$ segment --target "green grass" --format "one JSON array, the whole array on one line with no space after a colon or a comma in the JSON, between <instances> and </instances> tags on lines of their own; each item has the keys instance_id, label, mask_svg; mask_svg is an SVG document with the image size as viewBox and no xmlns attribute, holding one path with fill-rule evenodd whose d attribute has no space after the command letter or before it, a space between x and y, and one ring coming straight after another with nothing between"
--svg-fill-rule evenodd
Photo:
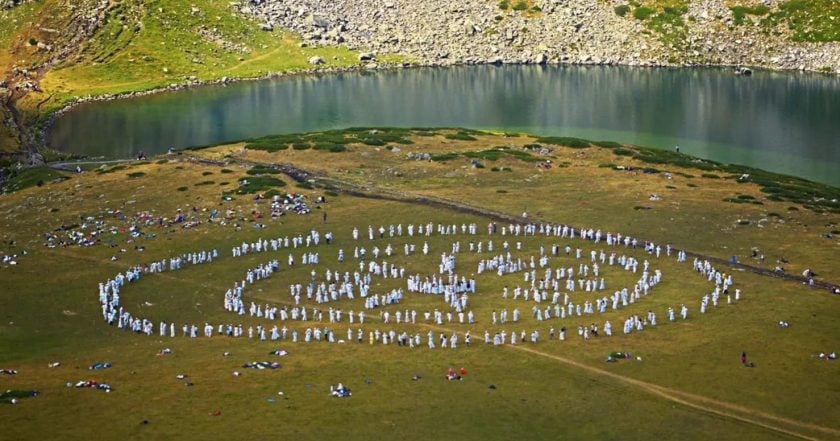
<instances>
[{"instance_id":1,"label":"green grass","mask_svg":"<svg viewBox=\"0 0 840 441\"><path fill-rule=\"evenodd\" d=\"M638 6L633 11L633 16L635 19L644 21L651 17L655 12L654 10L648 7L642 6Z\"/></svg>"},{"instance_id":2,"label":"green grass","mask_svg":"<svg viewBox=\"0 0 840 441\"><path fill-rule=\"evenodd\" d=\"M596 165L612 159L647 164L631 156L615 157L612 148L554 149L552 159L570 167L540 171L523 165L501 174L465 169L462 162L415 162L383 149L354 148L339 156L319 149L245 152L232 160L230 179L246 179L269 194L281 194L272 175L249 175L241 163L288 163L325 175L311 187L294 187L310 199L327 194L327 224L320 214L254 219L256 213L267 214L268 201L246 197L220 201L218 186L190 187L189 192L171 192L176 183L197 181L222 168L191 160L227 154L231 146L186 152L182 161L131 166L146 175L128 181L123 173L82 173L69 181L21 190L0 198L1 252L29 251L15 267L1 267L0 367L18 369L18 376L1 376L4 390L40 390L40 396L2 407L4 439L42 439L60 426L63 439L269 439L281 432L295 439L379 439L386 431L410 439L437 439L441 433L464 440L531 439L789 439L761 424L817 439L831 439L834 435L805 424L837 430L837 364L812 358L817 351L835 350L840 322L836 297L796 284L736 270L733 277L745 296L738 304L720 306L701 316L697 311L700 297L713 288L689 266L636 250L544 236L487 236L488 217L415 203L420 197L439 197L518 217L525 208L534 219L590 226L726 258L734 253L746 261L751 246L760 247L770 260L786 254L793 272L807 266L836 279L836 243L814 238L838 217L804 210L787 211L788 202L767 202L765 206L721 203L722 198L760 200L762 183L717 179L701 180L702 192L685 188L686 177L614 172ZM440 256L460 240L456 272L478 279L479 293L469 299L478 319L477 325L444 324L444 332L472 330L473 346L447 350L362 344L276 343L218 337L197 339L146 337L104 325L94 297L97 284L130 266L215 247L222 255L212 263L161 274L147 274L121 291L122 302L132 313L179 323L242 323L246 328L268 322L223 311L221 295L250 268L275 258L282 262L279 273L246 289L246 301L288 305L288 284L308 281L312 271L358 271L358 260L337 261L337 249L394 245L398 252L386 260L421 275L437 273ZM539 323L528 313L533 302L500 298L503 286L527 285L520 273L499 277L492 272L472 276L479 261L495 253L465 253L469 241L490 241L500 248L503 240L523 242L511 255L525 259L554 244L628 254L663 271L663 282L636 303L618 311ZM477 141L451 143L444 136L414 138L418 149L433 154L494 155L500 169L534 139L471 134ZM425 222L447 224L477 223L478 237L432 235L352 241L350 229ZM306 233L312 229L335 232L335 244L230 258L230 248L241 243ZM79 221L79 215L103 220L109 232L103 243L90 247L44 248L42 234ZM179 209L192 218L204 220L216 209L226 222L204 222L191 229L144 226L145 236L132 238L112 211L117 208L130 219L137 212L169 217ZM401 304L369 312L364 332L392 328L425 334L442 330L427 324L385 325L378 311L446 309L441 297L408 294ZM494 348L481 342L484 330L542 331L541 343ZM649 309L658 313L660 326L624 336L619 323L630 314L644 315ZM608 319L618 328L615 336L581 340L574 329ZM609 292L632 285L639 276L603 264ZM377 195L404 195L404 203L323 191L325 184L347 189L365 188ZM516 326L489 324L492 310L521 308L524 320ZM302 298L307 308L361 310L361 300L341 300L324 305ZM287 255L320 252L321 265L287 267ZM65 387L65 383L86 379L109 382L113 393ZM683 302L691 308L689 320L668 323L662 311ZM278 360L283 367L273 372L242 369L242 363L266 359ZM327 396L329 385L340 381L353 389L353 397L343 401ZM289 328L330 327L346 338L346 319L341 324L286 322ZM379 293L405 286L405 281L375 277L372 291ZM402 256L402 243L430 244L430 255ZM547 341L548 327L562 324L570 330L567 342ZM449 366L468 370L465 381L451 383L440 378ZM627 351L643 359L606 364L607 354ZM563 256L549 258L550 266L578 267L580 260ZM113 361L112 369L91 372L86 367L97 361ZM758 367L743 369L737 359L744 350ZM648 202L648 194L673 186L659 203ZM655 167L684 169L640 149L640 156L664 160ZM269 358L268 350L288 349L287 358ZM96 415L97 424L81 424L79 415ZM596 295L577 290L572 300L592 299ZM791 322L790 329L778 329L778 319ZM193 388L174 377L185 373ZM401 177L383 172L399 168ZM164 347L173 354L155 356ZM784 224L772 213L785 213Z\"/></svg>"},{"instance_id":3,"label":"green grass","mask_svg":"<svg viewBox=\"0 0 840 441\"><path fill-rule=\"evenodd\" d=\"M282 173L277 169L266 166L259 165L251 168L245 172L249 175L256 175L277 174Z\"/></svg>"},{"instance_id":4,"label":"green grass","mask_svg":"<svg viewBox=\"0 0 840 441\"><path fill-rule=\"evenodd\" d=\"M43 167L30 168L19 170L11 169L9 179L1 190L11 192L23 190L35 186L39 187L66 180L71 179L71 175L67 172L63 172Z\"/></svg>"},{"instance_id":5,"label":"green grass","mask_svg":"<svg viewBox=\"0 0 840 441\"><path fill-rule=\"evenodd\" d=\"M573 148L586 148L592 145L591 141L579 138L569 137L538 137L536 140L537 142L547 144L558 145Z\"/></svg>"},{"instance_id":6,"label":"green grass","mask_svg":"<svg viewBox=\"0 0 840 441\"><path fill-rule=\"evenodd\" d=\"M151 89L183 82L185 77L194 77L207 81L217 80L221 78L254 77L273 72L284 72L309 69L308 58L317 54L327 61L330 67L348 66L356 63L353 53L340 47L300 48L294 36L278 31L270 32L260 31L258 23L233 13L227 0L199 0L188 2L173 0L124 0L113 4L107 11L105 24L84 46L79 57L70 64L48 72L41 82L45 94L31 97L35 100L42 100L45 95L50 97L46 110L58 107L78 96L111 94ZM202 35L198 29L203 26L228 44L222 45ZM199 12L193 13L191 7L197 8Z\"/></svg>"},{"instance_id":7,"label":"green grass","mask_svg":"<svg viewBox=\"0 0 840 441\"><path fill-rule=\"evenodd\" d=\"M742 25L747 15L758 16L762 16L766 15L770 12L770 8L764 5L758 5L754 6L737 6L729 7L733 15L734 21L736 25Z\"/></svg>"},{"instance_id":8,"label":"green grass","mask_svg":"<svg viewBox=\"0 0 840 441\"><path fill-rule=\"evenodd\" d=\"M281 179L269 176L252 176L254 177L240 178L240 185L237 191L238 194L255 194L279 187L283 187L287 184Z\"/></svg>"},{"instance_id":9,"label":"green grass","mask_svg":"<svg viewBox=\"0 0 840 441\"><path fill-rule=\"evenodd\" d=\"M473 141L477 139L469 133L458 131L460 132L446 134L444 138L448 139L466 141Z\"/></svg>"},{"instance_id":10,"label":"green grass","mask_svg":"<svg viewBox=\"0 0 840 441\"><path fill-rule=\"evenodd\" d=\"M305 150L313 147L318 150L323 150L335 153L346 151L346 144L356 143L369 146L380 147L393 143L406 145L414 143L407 136L412 133L412 129L392 128L350 128L347 129L313 133L299 134L273 135L246 141L246 148L271 152L288 149L290 145L294 150Z\"/></svg>"},{"instance_id":11,"label":"green grass","mask_svg":"<svg viewBox=\"0 0 840 441\"><path fill-rule=\"evenodd\" d=\"M523 11L528 9L528 5L526 1L522 0L519 0L514 4L512 9L516 11Z\"/></svg>"},{"instance_id":12,"label":"green grass","mask_svg":"<svg viewBox=\"0 0 840 441\"><path fill-rule=\"evenodd\" d=\"M35 18L42 6L42 2L28 2L9 10L0 10L0 44L2 48L8 48L12 43L12 39L21 32L22 28L29 24Z\"/></svg>"},{"instance_id":13,"label":"green grass","mask_svg":"<svg viewBox=\"0 0 840 441\"><path fill-rule=\"evenodd\" d=\"M784 24L792 33L792 41L817 42L827 42L840 41L840 2L833 0L787 0L779 5L779 10L768 15L766 23L772 25Z\"/></svg>"}]
</instances>

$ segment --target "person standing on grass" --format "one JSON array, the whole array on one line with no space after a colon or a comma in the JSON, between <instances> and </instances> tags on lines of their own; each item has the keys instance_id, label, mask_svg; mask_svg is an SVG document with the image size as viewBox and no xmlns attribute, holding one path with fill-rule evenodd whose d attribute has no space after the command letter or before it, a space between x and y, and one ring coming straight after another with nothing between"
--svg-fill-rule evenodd
<instances>
[{"instance_id":1,"label":"person standing on grass","mask_svg":"<svg viewBox=\"0 0 840 441\"><path fill-rule=\"evenodd\" d=\"M747 356L745 351L743 351L741 355L741 361L742 365L746 365L747 363Z\"/></svg>"}]
</instances>

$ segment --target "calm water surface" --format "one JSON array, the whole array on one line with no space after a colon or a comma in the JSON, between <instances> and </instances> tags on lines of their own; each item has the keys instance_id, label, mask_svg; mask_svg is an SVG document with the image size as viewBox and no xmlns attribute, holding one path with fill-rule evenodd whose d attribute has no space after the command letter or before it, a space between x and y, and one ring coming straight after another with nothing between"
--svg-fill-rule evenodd
<instances>
[{"instance_id":1,"label":"calm water surface","mask_svg":"<svg viewBox=\"0 0 840 441\"><path fill-rule=\"evenodd\" d=\"M727 69L659 69L614 67L550 66L476 66L293 77L195 89L134 99L81 105L60 118L48 133L48 145L59 150L93 156L120 158L196 145L206 145L271 134L313 131L354 126L461 127L511 130L539 134L575 136L671 149L678 144L683 152L723 162L748 165L840 186L840 77L793 73L756 72L752 77L737 77Z\"/></svg>"}]
</instances>

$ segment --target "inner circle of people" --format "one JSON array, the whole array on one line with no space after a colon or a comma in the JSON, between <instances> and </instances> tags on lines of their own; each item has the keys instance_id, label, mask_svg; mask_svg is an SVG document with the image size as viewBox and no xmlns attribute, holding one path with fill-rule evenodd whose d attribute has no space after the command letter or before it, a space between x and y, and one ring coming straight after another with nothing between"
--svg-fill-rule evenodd
<instances>
[{"instance_id":1,"label":"inner circle of people","mask_svg":"<svg viewBox=\"0 0 840 441\"><path fill-rule=\"evenodd\" d=\"M491 221L481 233L476 223L448 224L430 223L357 228L351 230L353 250L336 249L333 233L312 230L307 233L246 242L232 248L228 258L275 253L286 258L273 258L249 270L223 294L223 308L233 316L227 323L189 323L138 317L120 305L121 291L128 284L133 285L146 276L224 260L217 249L188 253L130 268L99 284L98 295L104 322L123 330L151 336L198 338L221 336L274 342L309 343L322 342L454 349L472 346L472 332L483 332L483 344L494 346L528 344L577 338L612 337L613 324L596 316L627 308L648 298L665 276L650 265L661 258L675 258L678 263L686 263L686 252L624 235L562 225L528 223L500 225ZM708 260L693 259L693 273L714 287L698 295L691 306L702 315L719 306L723 295L727 305L742 299L740 288L731 293L732 276L716 270ZM278 305L247 300L248 288L282 271L284 267L312 266L308 279L288 284L288 300ZM435 259L428 240L435 235L451 239L432 274L422 274L388 262L402 255L407 261ZM627 312L620 333L625 334L639 333L662 324L653 308L642 314ZM420 311L401 306L407 296L432 296L441 300L439 308ZM500 297L508 307L477 318L471 305L492 296ZM628 272L636 281L629 287L610 287L606 268ZM669 306L662 312L669 323L689 319L689 306L683 303ZM458 258L468 252L480 258L470 277L458 275ZM502 278L506 283L500 292L486 292L478 283L493 277ZM403 286L377 293L372 286L376 279L387 280ZM522 240L528 238L546 242L529 254L523 250ZM345 267L344 271L332 270L321 264L322 254L334 256L333 264ZM245 327L240 323L245 315L263 323ZM342 299L355 307L347 310L330 305ZM645 256L642 261L628 254L637 250ZM591 245L589 250L571 246L575 243ZM462 325L458 331L448 325Z\"/></svg>"}]
</instances>

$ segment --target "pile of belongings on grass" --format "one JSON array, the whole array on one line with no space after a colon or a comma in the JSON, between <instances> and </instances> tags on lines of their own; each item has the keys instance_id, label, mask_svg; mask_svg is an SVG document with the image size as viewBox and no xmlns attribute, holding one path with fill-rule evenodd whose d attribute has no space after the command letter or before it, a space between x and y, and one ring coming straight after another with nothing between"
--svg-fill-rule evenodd
<instances>
[{"instance_id":1,"label":"pile of belongings on grass","mask_svg":"<svg viewBox=\"0 0 840 441\"><path fill-rule=\"evenodd\" d=\"M280 210L286 212L294 212L298 214L309 214L311 211L306 202L306 197L301 194L287 194L281 199L280 195L275 195L272 199L271 210L272 208L272 218L283 214Z\"/></svg>"},{"instance_id":2,"label":"pile of belongings on grass","mask_svg":"<svg viewBox=\"0 0 840 441\"><path fill-rule=\"evenodd\" d=\"M270 351L268 355L283 356L289 355L287 351L282 349L277 349L279 350Z\"/></svg>"},{"instance_id":3,"label":"pile of belongings on grass","mask_svg":"<svg viewBox=\"0 0 840 441\"><path fill-rule=\"evenodd\" d=\"M89 367L89 370L97 370L109 368L113 365L109 362L98 362L96 363L95 363Z\"/></svg>"},{"instance_id":4,"label":"pile of belongings on grass","mask_svg":"<svg viewBox=\"0 0 840 441\"><path fill-rule=\"evenodd\" d=\"M12 369L0 369L0 374L7 375L16 375L18 372L16 370Z\"/></svg>"},{"instance_id":5,"label":"pile of belongings on grass","mask_svg":"<svg viewBox=\"0 0 840 441\"><path fill-rule=\"evenodd\" d=\"M330 393L333 397L342 398L350 397L352 394L350 389L346 388L342 383L338 383L337 387L332 385L330 387Z\"/></svg>"},{"instance_id":6,"label":"pile of belongings on grass","mask_svg":"<svg viewBox=\"0 0 840 441\"><path fill-rule=\"evenodd\" d=\"M465 376L467 372L466 371L463 367L457 372L452 368L450 367L447 371L445 378L450 381L457 380L462 380L464 376Z\"/></svg>"},{"instance_id":7,"label":"pile of belongings on grass","mask_svg":"<svg viewBox=\"0 0 840 441\"><path fill-rule=\"evenodd\" d=\"M610 362L611 363L616 362L623 359L633 359L633 355L628 352L613 352L608 355L606 362Z\"/></svg>"},{"instance_id":8,"label":"pile of belongings on grass","mask_svg":"<svg viewBox=\"0 0 840 441\"><path fill-rule=\"evenodd\" d=\"M259 362L253 362L244 364L242 368L249 368L262 370L265 369L275 369L280 368L280 364L276 362L261 361Z\"/></svg>"},{"instance_id":9,"label":"pile of belongings on grass","mask_svg":"<svg viewBox=\"0 0 840 441\"><path fill-rule=\"evenodd\" d=\"M820 352L817 356L817 358L824 360L836 360L837 356L836 352L826 353Z\"/></svg>"},{"instance_id":10,"label":"pile of belongings on grass","mask_svg":"<svg viewBox=\"0 0 840 441\"><path fill-rule=\"evenodd\" d=\"M0 393L0 404L17 404L21 398L26 398L35 397L39 395L39 392L36 390L7 390L4 392Z\"/></svg>"},{"instance_id":11,"label":"pile of belongings on grass","mask_svg":"<svg viewBox=\"0 0 840 441\"><path fill-rule=\"evenodd\" d=\"M107 392L111 392L111 386L106 383L100 383L94 380L81 380L75 383L74 387L79 388L93 388L101 390L105 390ZM72 383L67 383L69 387Z\"/></svg>"}]
</instances>

